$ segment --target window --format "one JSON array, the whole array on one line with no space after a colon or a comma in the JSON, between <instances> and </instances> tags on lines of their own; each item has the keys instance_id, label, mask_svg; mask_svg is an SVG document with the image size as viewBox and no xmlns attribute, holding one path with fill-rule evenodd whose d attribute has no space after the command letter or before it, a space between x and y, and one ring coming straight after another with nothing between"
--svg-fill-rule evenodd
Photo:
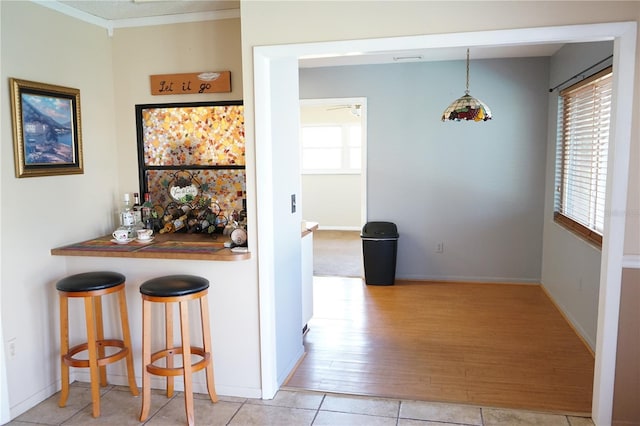
<instances>
[{"instance_id":1,"label":"window","mask_svg":"<svg viewBox=\"0 0 640 426\"><path fill-rule=\"evenodd\" d=\"M559 122L556 167L556 191L554 215L555 220L590 241L601 246L604 223L604 211L606 195L606 181L612 87L612 69L610 67L562 91L559 100Z\"/></svg>"},{"instance_id":2,"label":"window","mask_svg":"<svg viewBox=\"0 0 640 426\"><path fill-rule=\"evenodd\" d=\"M189 232L222 233L226 224L238 212L246 209L245 145L244 130L244 108L241 101L221 101L215 102L177 103L135 105L138 142L138 162L141 193L149 193L156 213L156 227L161 228L168 223L164 221L166 217L172 220L187 214L188 219L183 230Z\"/></svg>"},{"instance_id":3,"label":"window","mask_svg":"<svg viewBox=\"0 0 640 426\"><path fill-rule=\"evenodd\" d=\"M331 124L327 125L315 125L303 126L301 130L302 146L302 172L307 174L318 173L328 173L339 174L360 173L361 167L361 128L359 124Z\"/></svg>"}]
</instances>

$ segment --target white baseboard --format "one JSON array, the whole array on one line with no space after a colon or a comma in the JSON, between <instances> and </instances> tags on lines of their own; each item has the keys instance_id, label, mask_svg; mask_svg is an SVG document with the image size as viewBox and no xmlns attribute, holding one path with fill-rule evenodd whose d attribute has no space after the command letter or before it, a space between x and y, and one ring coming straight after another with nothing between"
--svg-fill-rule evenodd
<instances>
[{"instance_id":1,"label":"white baseboard","mask_svg":"<svg viewBox=\"0 0 640 426\"><path fill-rule=\"evenodd\" d=\"M458 276L402 276L396 275L396 280L427 281L450 282L459 282L482 283L526 284L531 284L536 285L540 284L540 279L536 278L499 277L480 277Z\"/></svg>"},{"instance_id":2,"label":"white baseboard","mask_svg":"<svg viewBox=\"0 0 640 426\"><path fill-rule=\"evenodd\" d=\"M595 337L591 338L584 328L575 319L570 313L564 305L558 302L543 284L540 285L546 295L552 302L560 312L561 314L569 324L574 331L583 341L585 345L589 348L592 353L595 353L595 344L596 346Z\"/></svg>"},{"instance_id":3,"label":"white baseboard","mask_svg":"<svg viewBox=\"0 0 640 426\"><path fill-rule=\"evenodd\" d=\"M45 388L35 393L28 398L11 407L10 408L10 418L14 419L53 395L62 387L59 380L57 382L49 385Z\"/></svg>"}]
</instances>

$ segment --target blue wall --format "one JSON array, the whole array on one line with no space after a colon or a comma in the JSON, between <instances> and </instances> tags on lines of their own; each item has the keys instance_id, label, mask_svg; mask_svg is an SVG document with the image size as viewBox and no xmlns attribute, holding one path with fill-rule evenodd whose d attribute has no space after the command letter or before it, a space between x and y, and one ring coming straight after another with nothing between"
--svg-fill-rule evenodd
<instances>
[{"instance_id":1,"label":"blue wall","mask_svg":"<svg viewBox=\"0 0 640 426\"><path fill-rule=\"evenodd\" d=\"M495 119L483 123L441 122L441 114L451 101L464 94L466 66L462 61L375 65L300 69L300 99L362 96L367 98L368 168L368 221L381 220L395 222L399 229L397 277L411 279L540 282L545 176L549 58L519 58L471 61L470 93L489 104ZM438 243L444 243L444 253L435 253Z\"/></svg>"}]
</instances>

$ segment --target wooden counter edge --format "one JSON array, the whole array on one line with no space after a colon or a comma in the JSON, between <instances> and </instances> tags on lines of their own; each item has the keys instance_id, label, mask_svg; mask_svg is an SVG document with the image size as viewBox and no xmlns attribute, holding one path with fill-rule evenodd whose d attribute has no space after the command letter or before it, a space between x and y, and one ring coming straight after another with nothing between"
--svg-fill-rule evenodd
<instances>
[{"instance_id":1,"label":"wooden counter edge","mask_svg":"<svg viewBox=\"0 0 640 426\"><path fill-rule=\"evenodd\" d=\"M151 259L164 259L193 260L231 261L247 260L251 258L251 253L234 253L228 248L222 249L218 252L212 254L192 253L143 252L145 251L123 252L95 251L67 249L62 247L51 249L51 254L59 256L107 257L114 258Z\"/></svg>"},{"instance_id":2,"label":"wooden counter edge","mask_svg":"<svg viewBox=\"0 0 640 426\"><path fill-rule=\"evenodd\" d=\"M308 221L304 223L304 228L303 228L301 233L301 237L304 237L309 234L317 230L318 230L319 224L318 222L308 222Z\"/></svg>"}]
</instances>

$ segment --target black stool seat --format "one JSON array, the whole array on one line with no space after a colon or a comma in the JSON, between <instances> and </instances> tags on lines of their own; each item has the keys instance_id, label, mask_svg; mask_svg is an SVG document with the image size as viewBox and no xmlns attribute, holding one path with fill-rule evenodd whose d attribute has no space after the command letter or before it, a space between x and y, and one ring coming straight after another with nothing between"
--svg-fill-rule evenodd
<instances>
[{"instance_id":1,"label":"black stool seat","mask_svg":"<svg viewBox=\"0 0 640 426\"><path fill-rule=\"evenodd\" d=\"M172 275L155 278L147 281L140 286L140 293L148 296L157 297L169 297L184 296L200 292L209 288L209 281L202 277L191 275Z\"/></svg>"},{"instance_id":2,"label":"black stool seat","mask_svg":"<svg viewBox=\"0 0 640 426\"><path fill-rule=\"evenodd\" d=\"M56 288L58 291L71 292L97 291L114 287L125 282L126 279L124 275L116 272L104 271L96 271L77 274L65 277L56 283Z\"/></svg>"}]
</instances>

